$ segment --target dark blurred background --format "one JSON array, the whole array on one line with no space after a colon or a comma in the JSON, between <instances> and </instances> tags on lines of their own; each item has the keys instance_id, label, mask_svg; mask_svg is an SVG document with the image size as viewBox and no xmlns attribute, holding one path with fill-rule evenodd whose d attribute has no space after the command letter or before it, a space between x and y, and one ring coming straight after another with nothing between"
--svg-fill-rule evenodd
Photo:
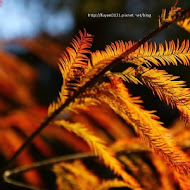
<instances>
[{"instance_id":1,"label":"dark blurred background","mask_svg":"<svg viewBox=\"0 0 190 190\"><path fill-rule=\"evenodd\" d=\"M169 10L171 6L175 4L175 0L117 0L53 0L55 1L47 0L30 0L2 0L0 8L0 47L13 54L35 67L38 71L38 78L34 93L39 104L47 106L55 99L61 87L62 79L56 65L59 55L70 43L73 37L78 34L78 31L86 28L87 32L94 35L94 40L92 50L94 51L97 49L102 50L106 45L117 40L129 41L128 40L136 41L146 35L158 26L158 17L161 13L161 10L165 8ZM145 108L153 110L157 110L157 113L168 126L178 115L177 111L170 108L153 96L151 92L142 86L131 84L125 84L128 85L131 93L138 96L141 96L145 103ZM185 39L189 39L189 33L183 30L176 25L172 25L171 27L165 30L151 40L161 44L166 40L175 40L178 38L181 42ZM141 14L139 13L151 14L151 18L146 17L142 18L92 18L88 17L88 13L112 13ZM181 79L187 81L187 85L190 86L189 72L189 68L182 66L172 66L170 67L162 67L169 72L181 77ZM190 0L179 0L178 5L184 9L190 6ZM41 55L34 50L36 46L33 42L41 44ZM50 49L47 41L53 44Z\"/></svg>"}]
</instances>

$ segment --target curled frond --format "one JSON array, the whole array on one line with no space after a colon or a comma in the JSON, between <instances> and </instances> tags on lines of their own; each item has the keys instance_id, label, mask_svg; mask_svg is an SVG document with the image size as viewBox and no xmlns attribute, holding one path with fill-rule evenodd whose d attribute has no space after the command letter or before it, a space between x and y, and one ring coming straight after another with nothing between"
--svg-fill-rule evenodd
<instances>
[{"instance_id":1,"label":"curled frond","mask_svg":"<svg viewBox=\"0 0 190 190\"><path fill-rule=\"evenodd\" d=\"M143 83L149 87L152 90L153 94L157 94L159 98L167 103L167 105L171 105L173 107L177 107L180 112L182 117L188 122L190 119L190 89L188 88L184 88L185 86L185 82L183 81L178 81L175 79L180 78L169 74L164 70L151 69L143 68L142 66L141 70L141 74L139 75Z\"/></svg>"},{"instance_id":2,"label":"curled frond","mask_svg":"<svg viewBox=\"0 0 190 190\"><path fill-rule=\"evenodd\" d=\"M114 157L114 153L110 150L104 145L104 141L101 139L92 134L92 133L80 123L72 123L68 121L62 120L58 120L60 121L55 121L55 124L63 127L69 131L74 133L78 136L82 138L83 140L87 142L87 143L93 151L94 151L95 155L99 156L104 162L106 166L110 167L111 170L115 172L114 173L122 177L129 186L134 188L141 189L140 186L133 177L128 174L124 171L120 162Z\"/></svg>"},{"instance_id":3,"label":"curled frond","mask_svg":"<svg viewBox=\"0 0 190 190\"><path fill-rule=\"evenodd\" d=\"M187 156L176 146L171 137L167 129L166 129L161 125L162 123L157 120L159 118L153 114L153 111L147 111L137 104L137 99L132 98L128 92L128 91L124 85L121 80L114 78L112 81L112 85L104 84L105 88L104 93L99 96L102 100L110 105L115 112L122 116L135 130L145 142L148 145L159 155L165 160L168 165L178 172L185 174L190 172L190 162ZM106 91L107 88L107 93Z\"/></svg>"}]
</instances>

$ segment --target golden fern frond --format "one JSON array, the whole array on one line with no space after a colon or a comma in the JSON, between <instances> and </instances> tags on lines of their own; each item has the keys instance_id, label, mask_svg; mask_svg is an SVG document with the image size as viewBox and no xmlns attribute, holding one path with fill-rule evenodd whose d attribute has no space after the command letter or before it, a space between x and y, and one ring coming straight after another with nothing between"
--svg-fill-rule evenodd
<instances>
[{"instance_id":1,"label":"golden fern frond","mask_svg":"<svg viewBox=\"0 0 190 190\"><path fill-rule=\"evenodd\" d=\"M141 73L139 76L143 83L149 87L152 91L154 95L157 94L159 98L167 103L167 105L171 105L173 107L177 107L181 114L181 115L187 122L190 121L190 89L188 88L184 88L185 86L185 82L183 81L176 81L177 77L167 73L165 70L149 69L141 67Z\"/></svg>"},{"instance_id":2,"label":"golden fern frond","mask_svg":"<svg viewBox=\"0 0 190 190\"><path fill-rule=\"evenodd\" d=\"M150 66L153 64L157 66L170 64L177 65L179 61L180 64L189 65L190 61L190 55L189 40L183 41L180 46L180 44L178 39L177 38L177 43L176 45L174 41L166 42L165 40L165 44L159 44L157 47L156 43L152 43L148 44L148 42L147 42L142 45L136 50L123 59L122 62L128 62L132 63L136 65L140 65L144 64L148 66ZM107 64L109 64L111 60L115 59L128 49L132 47L135 43L131 41L127 42L120 41L116 41L116 42L111 44L111 45L106 46L105 51L97 51L91 54L91 57L92 67L89 60L89 62L88 71L86 75L86 78L91 78L96 72ZM125 79L130 75L126 75L131 70L127 70ZM133 79L131 78L134 83L134 78ZM136 78L135 82L137 82Z\"/></svg>"},{"instance_id":3,"label":"golden fern frond","mask_svg":"<svg viewBox=\"0 0 190 190\"><path fill-rule=\"evenodd\" d=\"M87 143L93 151L94 151L95 155L99 156L104 162L106 166L110 167L111 170L115 172L114 173L122 177L127 184L131 187L135 189L141 189L140 186L133 177L128 174L124 171L120 162L114 157L114 153L105 146L103 140L95 136L90 132L89 132L87 128L86 128L80 123L72 123L68 121L63 120L59 120L54 122L55 124L63 127L69 131L74 133L78 136L82 138L83 140L87 142Z\"/></svg>"},{"instance_id":4,"label":"golden fern frond","mask_svg":"<svg viewBox=\"0 0 190 190\"><path fill-rule=\"evenodd\" d=\"M147 144L159 155L167 162L167 164L180 173L186 174L186 173L190 172L190 162L188 157L176 146L171 137L167 129L166 129L161 125L162 123L157 120L159 118L153 114L153 111L147 111L137 104L138 100L131 97L128 92L127 88L124 85L121 80L112 77L112 84L104 84L104 93L98 95L103 101L110 105L114 111L123 117L135 130L145 142Z\"/></svg>"},{"instance_id":5,"label":"golden fern frond","mask_svg":"<svg viewBox=\"0 0 190 190\"><path fill-rule=\"evenodd\" d=\"M112 61L118 57L127 50L135 44L131 41L127 42L119 41L114 42L116 43L111 43L111 45L107 45L104 51L100 51L98 50L91 54L91 60L89 60L88 67L86 75L84 79L85 79L83 83L84 83L94 76L98 71L102 69Z\"/></svg>"},{"instance_id":6,"label":"golden fern frond","mask_svg":"<svg viewBox=\"0 0 190 190\"><path fill-rule=\"evenodd\" d=\"M59 60L59 67L63 77L63 82L62 89L61 91L62 95L67 96L71 94L67 93L65 93L66 90L71 91L75 91L78 85L80 84L81 80L85 73L85 69L87 68L88 58L86 54L90 54L91 53L89 49L91 46L92 39L92 35L88 34L84 28L84 35L80 30L79 32L80 38L76 36L76 40L75 38L71 43L73 47L74 48L67 47L65 52L61 54L61 58Z\"/></svg>"},{"instance_id":7,"label":"golden fern frond","mask_svg":"<svg viewBox=\"0 0 190 190\"><path fill-rule=\"evenodd\" d=\"M91 53L89 49L91 46L92 40L92 35L88 34L84 28L84 32L83 34L80 30L79 32L79 36L81 37L76 37L71 43L72 47L67 47L65 52L62 53L60 58L59 59L59 68L61 72L63 79L63 83L61 89L61 93L60 91L59 96L57 99L58 105L54 102L50 109L49 113L50 113L56 108L60 106L60 104L63 104L68 97L72 95L74 91L75 91L80 87L82 79L83 78L85 74L85 70L87 69L88 62L88 58L86 54L90 54Z\"/></svg>"},{"instance_id":8,"label":"golden fern frond","mask_svg":"<svg viewBox=\"0 0 190 190\"><path fill-rule=\"evenodd\" d=\"M180 64L189 65L190 63L190 55L189 40L183 41L180 47L179 41L177 38L177 42L176 46L174 41L166 42L165 40L165 44L159 44L157 48L157 46L156 43L152 43L148 44L148 42L147 42L135 51L135 55L133 52L132 55L134 56L132 56L127 59L128 61L138 65L146 64L147 65L151 65L153 64L157 66L164 65L164 66L168 64L169 66L170 64L177 65L179 61Z\"/></svg>"},{"instance_id":9,"label":"golden fern frond","mask_svg":"<svg viewBox=\"0 0 190 190\"><path fill-rule=\"evenodd\" d=\"M127 42L119 41L114 42L116 43L111 43L111 45L107 45L104 51L100 51L98 50L91 54L91 60L92 64L91 65L89 60L89 68L88 68L89 70L104 60L108 59L109 60L119 56L120 55L128 49L134 44L132 41Z\"/></svg>"},{"instance_id":10,"label":"golden fern frond","mask_svg":"<svg viewBox=\"0 0 190 190\"><path fill-rule=\"evenodd\" d=\"M110 188L114 188L129 187L129 188L131 187L127 185L129 184L127 184L123 181L118 179L115 179L111 180L107 180L102 182L99 186L98 188L97 186L97 190L109 190Z\"/></svg>"}]
</instances>

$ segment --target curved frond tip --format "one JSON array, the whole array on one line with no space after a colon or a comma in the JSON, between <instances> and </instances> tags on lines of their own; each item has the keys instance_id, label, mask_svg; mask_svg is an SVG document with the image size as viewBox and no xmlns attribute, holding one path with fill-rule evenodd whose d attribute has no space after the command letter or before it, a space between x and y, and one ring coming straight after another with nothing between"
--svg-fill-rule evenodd
<instances>
[{"instance_id":1,"label":"curved frond tip","mask_svg":"<svg viewBox=\"0 0 190 190\"><path fill-rule=\"evenodd\" d=\"M63 83L61 89L61 93L60 91L59 96L57 99L57 103L55 102L49 107L48 114L50 114L62 104L63 104L68 97L72 95L74 91L75 91L80 87L83 76L84 77L87 67L89 57L86 55L91 53L90 49L92 44L93 36L87 33L85 29L84 28L84 32L79 31L79 37L77 36L73 39L71 43L72 47L67 47L65 52L62 53L59 59L59 68L61 72L63 79Z\"/></svg>"}]
</instances>

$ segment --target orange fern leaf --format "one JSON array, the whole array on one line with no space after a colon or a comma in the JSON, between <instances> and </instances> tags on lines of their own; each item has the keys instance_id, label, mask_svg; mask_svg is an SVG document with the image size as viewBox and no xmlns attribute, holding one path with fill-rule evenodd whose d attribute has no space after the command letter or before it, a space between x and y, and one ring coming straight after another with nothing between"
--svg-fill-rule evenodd
<instances>
[{"instance_id":1,"label":"orange fern leaf","mask_svg":"<svg viewBox=\"0 0 190 190\"><path fill-rule=\"evenodd\" d=\"M179 42L179 40L177 40L177 44L176 46L174 41L166 42L165 40L165 44L159 44L158 49L156 43L152 44L154 43L147 44L149 43L147 42L134 52L136 53L127 60L130 62L132 62L138 65L144 64L149 65L153 64L157 66L164 65L169 64L177 65L178 61L180 64L189 65L190 61L190 55L189 40L183 41L180 47Z\"/></svg>"},{"instance_id":2,"label":"orange fern leaf","mask_svg":"<svg viewBox=\"0 0 190 190\"><path fill-rule=\"evenodd\" d=\"M135 64L136 65L143 65L141 64L149 65L153 64L157 66L169 64L172 64L177 65L178 62L185 65L189 65L190 59L190 55L189 40L183 41L181 45L181 47L179 43L179 40L177 40L177 44L176 46L174 41L166 42L165 40L165 44L159 44L158 49L156 43L152 43L148 44L148 42L147 42L129 55L129 56L124 59L123 58L123 62L130 62ZM89 68L92 68L93 68L94 72L105 65L105 64L109 64L110 60L112 60L120 55L135 44L131 41L127 42L119 41L117 42L113 43L105 48L105 51L97 51L93 53L92 52L91 59L93 67L89 64ZM93 70L89 70L92 72Z\"/></svg>"},{"instance_id":3,"label":"orange fern leaf","mask_svg":"<svg viewBox=\"0 0 190 190\"><path fill-rule=\"evenodd\" d=\"M59 125L65 128L69 131L74 133L78 136L79 136L84 140L86 141L88 145L89 145L96 155L98 155L104 161L105 165L110 167L110 169L114 171L114 173L122 177L129 186L136 189L141 189L140 186L135 179L124 171L120 162L114 157L114 153L105 146L103 140L91 134L82 124L78 123L71 123L67 121L63 120L59 120L53 122L57 125Z\"/></svg>"},{"instance_id":4,"label":"orange fern leaf","mask_svg":"<svg viewBox=\"0 0 190 190\"><path fill-rule=\"evenodd\" d=\"M83 78L85 74L85 70L87 69L88 59L88 58L86 54L92 53L88 50L91 46L92 39L92 35L88 34L84 28L84 32L83 34L80 30L79 32L80 38L76 36L76 38L71 42L72 46L72 48L68 47L66 48L66 52L63 52L59 60L59 68L61 72L63 79L63 84L61 89L60 96L57 100L58 104L54 103L50 108L48 112L49 114L55 109L68 98L68 96L72 95L74 91L76 91L81 84L82 78Z\"/></svg>"},{"instance_id":5,"label":"orange fern leaf","mask_svg":"<svg viewBox=\"0 0 190 190\"><path fill-rule=\"evenodd\" d=\"M160 99L164 101L169 105L169 104L173 107L177 107L185 121L190 121L190 89L188 88L182 88L186 86L184 81L176 81L175 79L180 78L169 74L164 70L150 69L143 68L141 67L141 71L140 77L143 83L149 87L155 95L156 93Z\"/></svg>"},{"instance_id":6,"label":"orange fern leaf","mask_svg":"<svg viewBox=\"0 0 190 190\"><path fill-rule=\"evenodd\" d=\"M122 81L112 77L112 85L106 85L104 89L104 93L98 95L101 99L109 104L115 112L122 116L125 120L133 126L135 130L146 143L159 155L166 160L167 164L174 168L177 172L185 174L190 172L190 161L187 157L175 144L172 139L170 134L169 134L168 130L161 126L161 122L157 121L158 117L153 115L153 111L147 111L137 104L140 101L135 98L133 98L129 95L128 91L122 82Z\"/></svg>"}]
</instances>

